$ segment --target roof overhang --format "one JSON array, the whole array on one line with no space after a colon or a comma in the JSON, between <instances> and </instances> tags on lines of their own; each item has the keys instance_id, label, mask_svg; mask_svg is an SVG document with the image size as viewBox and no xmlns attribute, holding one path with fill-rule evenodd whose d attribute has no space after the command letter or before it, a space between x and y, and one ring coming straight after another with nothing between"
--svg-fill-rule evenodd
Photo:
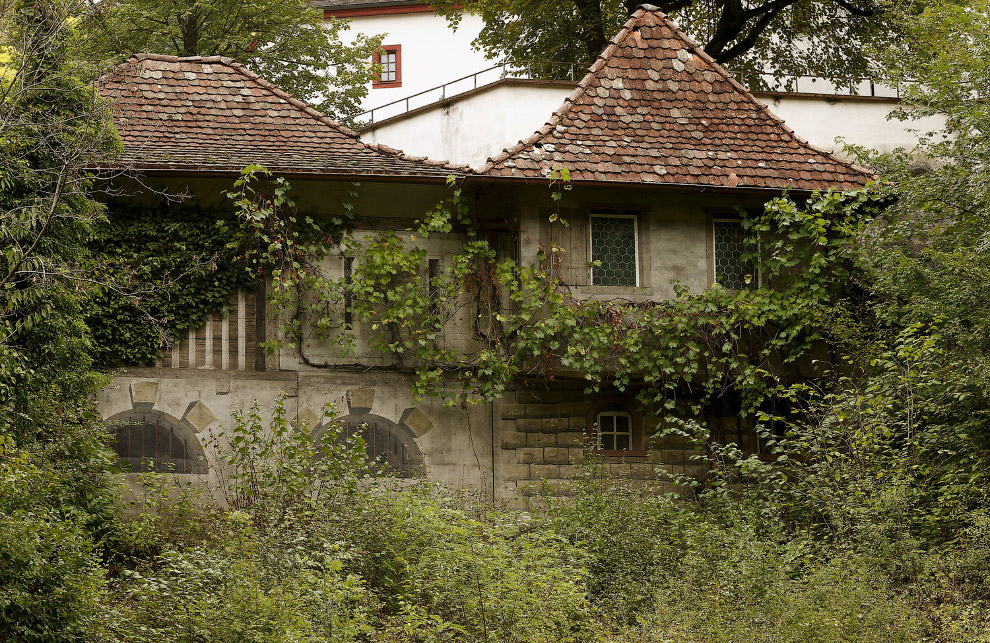
<instances>
[{"instance_id":1,"label":"roof overhang","mask_svg":"<svg viewBox=\"0 0 990 643\"><path fill-rule=\"evenodd\" d=\"M805 196L810 195L817 190L795 187L728 186L679 183L608 181L571 180L567 185L576 187L626 189L706 193L766 195L780 195L785 192ZM550 178L498 176L472 174L465 176L465 184L517 184L546 186Z\"/></svg>"},{"instance_id":2,"label":"roof overhang","mask_svg":"<svg viewBox=\"0 0 990 643\"><path fill-rule=\"evenodd\" d=\"M450 175L462 180L466 176L463 172L432 176L418 175L329 172L321 172L308 169L292 168L266 167L273 175L290 179L353 182L402 183L445 185ZM185 177L190 178L236 178L242 174L243 168L204 166L144 166L134 165L126 166L100 165L88 169L98 174L109 171L114 173L114 177L125 176Z\"/></svg>"}]
</instances>

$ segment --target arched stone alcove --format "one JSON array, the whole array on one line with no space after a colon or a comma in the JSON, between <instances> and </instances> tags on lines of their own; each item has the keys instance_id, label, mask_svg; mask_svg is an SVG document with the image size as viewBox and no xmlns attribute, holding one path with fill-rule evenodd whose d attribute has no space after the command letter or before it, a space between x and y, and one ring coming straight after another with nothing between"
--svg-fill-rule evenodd
<instances>
[{"instance_id":1,"label":"arched stone alcove","mask_svg":"<svg viewBox=\"0 0 990 643\"><path fill-rule=\"evenodd\" d=\"M200 444L192 428L180 420L159 410L135 408L115 415L106 420L108 431L115 436L114 449L118 456L118 465L123 471L138 472L153 472L188 474L205 474L207 469ZM149 460L153 466L148 466Z\"/></svg>"},{"instance_id":2,"label":"arched stone alcove","mask_svg":"<svg viewBox=\"0 0 990 643\"><path fill-rule=\"evenodd\" d=\"M425 465L423 455L416 443L414 433L408 428L383 417L366 413L360 413L342 416L339 420L346 436L361 435L367 446L368 461L379 461L387 471L404 478L421 477L425 475ZM315 429L313 434L316 439L321 438L328 425L322 424Z\"/></svg>"}]
</instances>

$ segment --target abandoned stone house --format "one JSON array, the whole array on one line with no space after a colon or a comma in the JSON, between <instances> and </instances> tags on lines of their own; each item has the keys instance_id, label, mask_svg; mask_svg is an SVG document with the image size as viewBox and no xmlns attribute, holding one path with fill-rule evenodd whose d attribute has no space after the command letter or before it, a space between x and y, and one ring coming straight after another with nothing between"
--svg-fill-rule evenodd
<instances>
[{"instance_id":1,"label":"abandoned stone house","mask_svg":"<svg viewBox=\"0 0 990 643\"><path fill-rule=\"evenodd\" d=\"M292 181L300 211L328 215L357 180L358 235L385 229L402 230L447 194L446 177L456 175L483 220L492 221L501 251L527 265L534 264L541 245L559 244L571 258L562 275L577 296L653 300L673 297L673 279L699 292L717 281L730 289L743 287L737 207L756 208L785 188L797 194L832 187L847 189L865 185L870 173L805 143L657 11L641 8L629 19L568 98L536 133L490 160L480 171L409 157L387 147L363 144L357 136L227 59L137 56L102 81L102 92L113 99L125 148L122 164L142 178L125 186L128 203L152 202L158 189L191 194L197 203L218 207L243 166L257 162ZM538 391L520 385L491 404L445 409L438 400L412 401L411 376L390 368L390 361L361 344L362 327L353 328L359 351L344 361L328 348L314 342L303 359L289 352L265 354L256 345L276 332L262 295L241 293L230 310L180 340L156 367L124 367L99 400L104 418L129 422L117 426L119 456L136 464L144 455L185 475L210 476L197 454L205 436L230 424L230 408L247 409L255 399L269 405L281 391L288 393L292 416L313 426L326 402L337 403L349 425L369 425L368 444L402 471L512 500L535 479L564 486L592 431L614 473L638 479L655 478L657 469L700 474L679 444L652 439L650 424L631 399L583 395L581 382ZM545 225L553 205L546 182L554 167L568 167L572 186L561 203L569 228ZM463 241L456 232L429 238L426 249L439 267Z\"/></svg>"}]
</instances>

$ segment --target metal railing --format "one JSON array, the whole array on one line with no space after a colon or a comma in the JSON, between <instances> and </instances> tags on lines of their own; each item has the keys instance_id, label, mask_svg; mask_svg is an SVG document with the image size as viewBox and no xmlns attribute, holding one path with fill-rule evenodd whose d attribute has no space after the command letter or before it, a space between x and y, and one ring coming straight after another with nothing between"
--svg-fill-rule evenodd
<instances>
[{"instance_id":1,"label":"metal railing","mask_svg":"<svg viewBox=\"0 0 990 643\"><path fill-rule=\"evenodd\" d=\"M475 73L411 95L357 114L354 119L357 123L372 124L384 118L389 118L486 86L507 78L518 79L549 79L578 81L577 73L583 75L586 70L577 63L556 61L506 61ZM552 69L559 69L561 73L547 73Z\"/></svg>"},{"instance_id":2,"label":"metal railing","mask_svg":"<svg viewBox=\"0 0 990 643\"><path fill-rule=\"evenodd\" d=\"M585 74L585 68L578 63L555 61L505 61L494 66L388 103L357 114L353 119L357 123L366 126L385 119L395 117L495 83L508 78L517 79L568 80L576 82ZM872 77L827 77L808 75L796 75L778 76L771 74L760 74L762 87L750 91L843 96L866 96L878 98L900 99L900 85L893 87L879 83ZM750 75L729 71L742 81ZM557 74L550 70L561 70Z\"/></svg>"},{"instance_id":3,"label":"metal railing","mask_svg":"<svg viewBox=\"0 0 990 643\"><path fill-rule=\"evenodd\" d=\"M843 96L858 96L899 99L901 95L900 83L893 86L884 84L871 77L830 77L810 75L792 75L778 76L771 74L760 74L762 87L750 89L755 92L768 92L798 94L809 94ZM733 73L742 83L750 75L742 73Z\"/></svg>"}]
</instances>

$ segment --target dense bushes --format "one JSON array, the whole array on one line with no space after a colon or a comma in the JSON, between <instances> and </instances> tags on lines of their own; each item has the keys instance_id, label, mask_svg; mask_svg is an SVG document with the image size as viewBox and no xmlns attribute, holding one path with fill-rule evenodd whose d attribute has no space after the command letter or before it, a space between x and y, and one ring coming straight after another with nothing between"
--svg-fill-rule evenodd
<instances>
[{"instance_id":1,"label":"dense bushes","mask_svg":"<svg viewBox=\"0 0 990 643\"><path fill-rule=\"evenodd\" d=\"M790 504L748 494L702 496L701 503L674 496L645 495L624 482L603 476L594 460L584 464L572 499L551 499L544 514L506 512L479 505L428 482L392 479L367 473L362 443L329 429L317 443L306 432L287 428L278 413L271 424L242 417L232 446L217 445L232 471L247 473L254 451L296 455L279 459L281 475L269 477L261 493L242 497L236 510L205 498L193 488L169 488L170 476L147 474L142 481L150 491L148 509L123 525L116 546L132 553L111 583L114 599L105 603L105 638L116 641L487 641L510 642L593 641L636 642L785 641L973 641L984 621L978 596L986 594L990 523L984 516L951 545L929 553L903 543L902 532L879 529L866 544L825 538L794 518ZM291 487L297 502L271 502Z\"/></svg>"}]
</instances>

